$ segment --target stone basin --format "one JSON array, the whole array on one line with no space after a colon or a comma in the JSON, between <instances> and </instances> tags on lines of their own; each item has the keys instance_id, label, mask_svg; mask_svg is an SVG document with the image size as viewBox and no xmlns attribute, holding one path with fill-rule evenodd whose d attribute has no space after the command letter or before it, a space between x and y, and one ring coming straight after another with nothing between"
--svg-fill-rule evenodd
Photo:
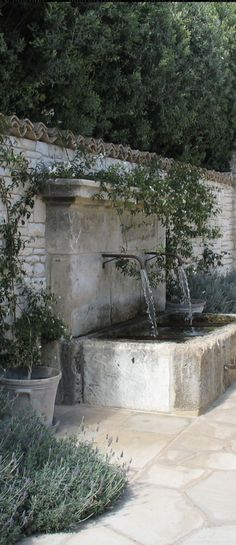
<instances>
[{"instance_id":1,"label":"stone basin","mask_svg":"<svg viewBox=\"0 0 236 545\"><path fill-rule=\"evenodd\" d=\"M197 415L205 411L209 405L219 397L236 377L234 369L236 362L236 315L220 315L206 314L195 317L191 331L181 317L164 315L159 318L159 339L152 339L147 322L143 317L84 337L79 340L81 361L83 370L83 399L85 403L95 406L117 407L140 410L177 414L181 413Z\"/></svg>"}]
</instances>

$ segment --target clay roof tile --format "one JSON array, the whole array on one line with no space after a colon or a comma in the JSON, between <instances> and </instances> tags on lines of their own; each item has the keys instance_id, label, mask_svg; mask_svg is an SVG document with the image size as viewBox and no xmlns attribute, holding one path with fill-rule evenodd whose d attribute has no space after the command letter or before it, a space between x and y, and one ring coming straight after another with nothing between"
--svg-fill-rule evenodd
<instances>
[{"instance_id":1,"label":"clay roof tile","mask_svg":"<svg viewBox=\"0 0 236 545\"><path fill-rule=\"evenodd\" d=\"M146 151L133 150L129 146L125 146L121 144L106 143L101 139L97 139L90 137L85 137L81 135L77 136L72 131L66 130L60 130L57 128L48 128L43 122L33 123L27 118L21 120L15 115L7 117L0 113L0 120L6 120L8 127L8 134L12 135L19 138L24 138L28 139L66 147L70 149L75 149L78 144L85 147L90 153L97 154L101 154L109 157L143 165L148 164L155 158L159 158L163 169L168 170L173 162L173 159L158 157L157 154ZM231 173L224 173L203 169L203 174L205 179L219 183L230 185L234 184L235 180Z\"/></svg>"}]
</instances>

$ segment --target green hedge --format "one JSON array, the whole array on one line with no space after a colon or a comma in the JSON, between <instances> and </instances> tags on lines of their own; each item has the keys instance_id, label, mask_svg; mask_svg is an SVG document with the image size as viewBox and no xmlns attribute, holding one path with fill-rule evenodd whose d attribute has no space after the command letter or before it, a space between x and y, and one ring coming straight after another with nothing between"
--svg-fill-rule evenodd
<instances>
[{"instance_id":1,"label":"green hedge","mask_svg":"<svg viewBox=\"0 0 236 545\"><path fill-rule=\"evenodd\" d=\"M0 17L0 109L3 113L29 117L34 121L41 121L114 142L126 144L138 149L155 151L161 155L178 158L220 170L227 170L236 128L235 92L236 68L235 58L236 50L235 32L236 16L236 2L13 2L2 2Z\"/></svg>"}]
</instances>

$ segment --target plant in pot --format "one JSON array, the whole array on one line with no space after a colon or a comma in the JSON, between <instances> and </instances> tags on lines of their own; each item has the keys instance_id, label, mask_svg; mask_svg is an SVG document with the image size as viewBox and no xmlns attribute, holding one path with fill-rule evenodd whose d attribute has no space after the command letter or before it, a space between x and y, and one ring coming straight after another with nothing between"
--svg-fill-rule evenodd
<instances>
[{"instance_id":1,"label":"plant in pot","mask_svg":"<svg viewBox=\"0 0 236 545\"><path fill-rule=\"evenodd\" d=\"M191 316L196 313L202 313L206 303L206 301L201 299L193 299L191 292L189 288L188 277L188 270L182 265L177 264L172 270L167 272L166 277L166 294L167 298L166 305L166 311L172 314L182 314Z\"/></svg>"},{"instance_id":2,"label":"plant in pot","mask_svg":"<svg viewBox=\"0 0 236 545\"><path fill-rule=\"evenodd\" d=\"M34 205L34 199L44 185L45 175L38 169L29 168L28 161L22 156L15 153L10 142L2 139L0 149L0 157L4 175L0 179L0 197L3 217L0 227L0 364L1 368L0 383L12 396L16 397L14 407L16 411L24 404L30 402L38 414L43 415L47 424L52 425L56 392L61 376L60 370L48 367L46 363L41 361L41 350L42 342L61 337L64 332L64 322L53 312L54 297L50 292L30 284L26 276L24 261L24 251L29 241L26 234L27 222L30 218Z\"/></svg>"},{"instance_id":3,"label":"plant in pot","mask_svg":"<svg viewBox=\"0 0 236 545\"><path fill-rule=\"evenodd\" d=\"M208 273L214 271L218 267L222 265L222 259L226 252L214 252L209 241L208 246L206 243L202 254L194 258L191 251L188 252L188 259L193 259L188 263L181 263L181 260L177 259L177 260L172 259L167 265L166 274L166 279L167 297L166 310L173 313L178 313L187 314L191 304L191 314L202 313L206 305L206 300L192 297L191 285L194 278L197 275L201 272Z\"/></svg>"}]
</instances>

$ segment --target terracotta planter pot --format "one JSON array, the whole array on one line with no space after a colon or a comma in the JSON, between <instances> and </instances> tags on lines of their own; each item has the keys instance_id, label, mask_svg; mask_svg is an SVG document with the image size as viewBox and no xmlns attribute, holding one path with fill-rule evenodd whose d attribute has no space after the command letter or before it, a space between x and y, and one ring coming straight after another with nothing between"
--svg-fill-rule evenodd
<instances>
[{"instance_id":1,"label":"terracotta planter pot","mask_svg":"<svg viewBox=\"0 0 236 545\"><path fill-rule=\"evenodd\" d=\"M50 426L53 422L54 407L56 394L59 382L61 378L61 372L57 369L49 367L36 367L32 369L31 379L27 378L29 370L21 368L11 368L6 370L0 377L0 384L10 396L16 398L13 407L13 412L17 413L23 408L30 404L38 415L44 418L46 425Z\"/></svg>"}]
</instances>

